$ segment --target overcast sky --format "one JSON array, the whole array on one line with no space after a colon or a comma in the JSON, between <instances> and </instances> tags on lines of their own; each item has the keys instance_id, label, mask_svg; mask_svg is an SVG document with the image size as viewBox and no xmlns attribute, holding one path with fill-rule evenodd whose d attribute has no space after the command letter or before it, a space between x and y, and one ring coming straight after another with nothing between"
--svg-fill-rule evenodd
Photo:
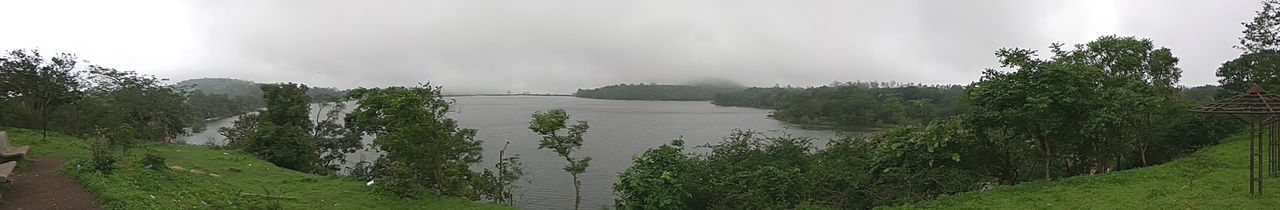
<instances>
[{"instance_id":1,"label":"overcast sky","mask_svg":"<svg viewBox=\"0 0 1280 210\"><path fill-rule=\"evenodd\" d=\"M1254 0L1153 0L1131 1L1089 0L1039 1L766 1L732 0L721 1L661 0L630 1L488 0L430 1L285 1L229 0L188 1L2 0L0 49L36 48L46 52L71 52L96 64L179 80L206 77L229 77L265 82L289 81L342 88L417 84L422 81L442 85L450 92L490 92L523 91L565 93L608 84L645 82L678 83L700 78L722 78L753 86L792 85L803 86L828 84L833 81L904 81L937 84L967 84L979 78L982 69L997 66L992 52L1005 46L1044 50L1051 42L1082 43L1107 34L1152 38L1157 45L1172 48L1184 72L1182 85L1216 84L1215 68L1241 53L1233 48L1243 27L1239 23L1250 19L1261 4Z\"/></svg>"}]
</instances>

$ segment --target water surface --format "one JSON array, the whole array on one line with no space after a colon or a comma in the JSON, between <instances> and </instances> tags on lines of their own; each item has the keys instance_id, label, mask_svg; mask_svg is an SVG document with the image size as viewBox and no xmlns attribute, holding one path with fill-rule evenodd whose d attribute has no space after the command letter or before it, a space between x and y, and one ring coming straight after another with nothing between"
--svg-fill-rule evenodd
<instances>
[{"instance_id":1,"label":"water surface","mask_svg":"<svg viewBox=\"0 0 1280 210\"><path fill-rule=\"evenodd\" d=\"M538 137L528 129L531 112L557 108L567 109L573 120L589 121L590 129L585 137L584 145L575 155L584 155L593 157L587 172L582 175L583 209L597 209L603 206L612 206L614 198L611 188L619 172L630 166L632 157L677 138L684 138L687 147L717 142L734 128L764 131L783 131L792 135L817 138L814 145L822 145L835 135L833 131L803 130L766 117L770 110L747 108L715 106L707 102L598 100L569 97L474 96L470 97L455 97L457 112L449 114L463 127L478 129L477 139L483 140L485 160L479 167L491 168L505 142L509 140L508 154L519 154L526 173L520 184L522 195L518 195L522 209L571 209L573 205L573 191L571 178L561 169L566 162L552 151L537 149ZM235 118L209 122L207 131L184 138L189 144L202 144L209 141L220 142L222 137L216 133L217 128L230 126ZM378 156L375 151L363 151L347 156L351 163L363 159L371 161Z\"/></svg>"}]
</instances>

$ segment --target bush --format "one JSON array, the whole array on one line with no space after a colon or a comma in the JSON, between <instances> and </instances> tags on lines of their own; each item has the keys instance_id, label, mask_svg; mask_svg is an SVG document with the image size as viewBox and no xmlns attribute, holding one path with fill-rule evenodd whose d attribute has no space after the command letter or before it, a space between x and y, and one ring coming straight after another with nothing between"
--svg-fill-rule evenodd
<instances>
[{"instance_id":1,"label":"bush","mask_svg":"<svg viewBox=\"0 0 1280 210\"><path fill-rule=\"evenodd\" d=\"M110 148L118 148L122 149L123 154L127 156L129 152L134 145L134 139L135 129L128 124L123 124L116 129L107 136L107 140Z\"/></svg>"},{"instance_id":2,"label":"bush","mask_svg":"<svg viewBox=\"0 0 1280 210\"><path fill-rule=\"evenodd\" d=\"M160 170L166 168L166 162L165 164L166 159L158 154L155 150L149 150L139 162L143 167L150 169Z\"/></svg>"},{"instance_id":3,"label":"bush","mask_svg":"<svg viewBox=\"0 0 1280 210\"><path fill-rule=\"evenodd\" d=\"M93 140L90 145L91 155L91 168L95 170L100 171L105 174L108 174L115 168L116 158L112 153L112 151L108 141L99 139L100 140Z\"/></svg>"}]
</instances>

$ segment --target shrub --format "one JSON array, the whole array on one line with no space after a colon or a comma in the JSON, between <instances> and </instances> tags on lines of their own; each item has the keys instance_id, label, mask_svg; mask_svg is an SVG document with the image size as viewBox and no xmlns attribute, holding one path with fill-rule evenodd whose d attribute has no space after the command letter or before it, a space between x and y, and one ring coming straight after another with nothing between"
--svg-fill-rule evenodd
<instances>
[{"instance_id":1,"label":"shrub","mask_svg":"<svg viewBox=\"0 0 1280 210\"><path fill-rule=\"evenodd\" d=\"M99 139L100 140L93 140L90 145L91 155L91 168L98 171L108 174L115 168L116 157L112 153L112 151L108 141Z\"/></svg>"},{"instance_id":2,"label":"shrub","mask_svg":"<svg viewBox=\"0 0 1280 210\"><path fill-rule=\"evenodd\" d=\"M144 167L150 169L160 170L165 168L166 164L166 159L158 154L155 150L149 150L144 156L145 157L138 162Z\"/></svg>"}]
</instances>

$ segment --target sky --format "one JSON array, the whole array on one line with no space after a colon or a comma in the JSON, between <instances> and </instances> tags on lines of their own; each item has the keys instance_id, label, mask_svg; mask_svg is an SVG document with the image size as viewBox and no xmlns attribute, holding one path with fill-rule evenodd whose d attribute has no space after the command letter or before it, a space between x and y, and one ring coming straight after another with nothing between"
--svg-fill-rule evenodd
<instances>
[{"instance_id":1,"label":"sky","mask_svg":"<svg viewBox=\"0 0 1280 210\"><path fill-rule=\"evenodd\" d=\"M264 82L294 82L338 88L400 86L430 83L453 93L488 93L515 92L570 93L577 89L622 83L681 83L705 79L725 79L752 86L816 86L838 81L893 81L932 84L968 84L978 79L984 69L998 67L993 53L1000 48L1012 47L1045 50L1050 43L1083 43L1105 35L1135 36L1152 39L1156 45L1171 48L1184 72L1181 83L1190 86L1217 83L1216 68L1241 53L1235 48L1244 21L1249 20L1262 3L1254 0L1204 0L916 1L797 0L793 1L718 0L574 1L565 0L349 1L321 0L297 1L226 0L189 1L167 0L115 1L74 0L0 0L0 20L5 20L0 33L0 49L38 49L45 53L67 52L96 65L150 74L176 81L208 77L236 78Z\"/></svg>"}]
</instances>

